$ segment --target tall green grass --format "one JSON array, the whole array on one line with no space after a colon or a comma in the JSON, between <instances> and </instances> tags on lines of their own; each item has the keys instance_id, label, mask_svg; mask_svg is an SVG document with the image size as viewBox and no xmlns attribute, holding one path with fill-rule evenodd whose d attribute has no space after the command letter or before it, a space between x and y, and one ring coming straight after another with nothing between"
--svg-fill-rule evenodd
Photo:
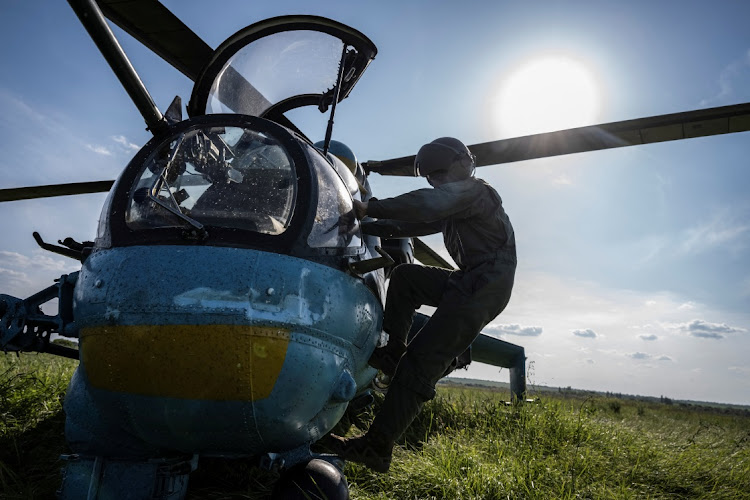
<instances>
[{"instance_id":1,"label":"tall green grass","mask_svg":"<svg viewBox=\"0 0 750 500\"><path fill-rule=\"evenodd\" d=\"M64 419L62 411L62 403L67 384L77 364L75 361L45 354L24 354L19 357L13 354L0 355L0 499L51 498L59 485L59 455L66 452L64 437Z\"/></svg>"},{"instance_id":2,"label":"tall green grass","mask_svg":"<svg viewBox=\"0 0 750 500\"><path fill-rule=\"evenodd\" d=\"M673 405L600 397L575 397L545 393L537 402L518 406L506 406L507 394L478 389L440 387L437 398L429 402L396 447L390 473L380 475L354 463L345 468L353 499L694 499L750 499L750 416ZM44 355L0 356L0 499L51 498L60 483L58 454L65 453L61 400L76 362ZM267 498L277 474L258 470L247 461L213 460L202 460L198 470L193 474L188 498ZM365 429L378 404L364 415ZM350 434L363 432L352 426Z\"/></svg>"},{"instance_id":3,"label":"tall green grass","mask_svg":"<svg viewBox=\"0 0 750 500\"><path fill-rule=\"evenodd\" d=\"M442 389L438 398L426 405L397 450L391 472L387 475L375 474L356 464L346 465L354 499L455 499L552 498L569 499L692 498L731 499L750 498L750 417L709 413L665 405L600 398L563 399L546 396L536 403L513 407L506 406L502 397L490 392Z\"/></svg>"}]
</instances>

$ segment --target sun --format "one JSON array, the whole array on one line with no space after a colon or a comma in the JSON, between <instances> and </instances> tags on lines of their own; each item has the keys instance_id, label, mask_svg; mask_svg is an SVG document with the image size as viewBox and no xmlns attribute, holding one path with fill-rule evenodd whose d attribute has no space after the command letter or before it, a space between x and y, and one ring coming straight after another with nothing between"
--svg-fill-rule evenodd
<instances>
[{"instance_id":1,"label":"sun","mask_svg":"<svg viewBox=\"0 0 750 500\"><path fill-rule=\"evenodd\" d=\"M585 64L572 58L559 56L534 59L517 68L502 84L496 98L495 119L500 133L506 137L520 136L593 124L597 120L600 108L600 98L599 85L594 75Z\"/></svg>"}]
</instances>

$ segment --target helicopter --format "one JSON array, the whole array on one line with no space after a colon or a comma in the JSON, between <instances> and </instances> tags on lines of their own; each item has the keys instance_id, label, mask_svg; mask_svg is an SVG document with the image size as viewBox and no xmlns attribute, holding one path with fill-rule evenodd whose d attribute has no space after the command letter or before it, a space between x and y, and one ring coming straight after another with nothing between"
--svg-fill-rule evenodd
<instances>
[{"instance_id":1,"label":"helicopter","mask_svg":"<svg viewBox=\"0 0 750 500\"><path fill-rule=\"evenodd\" d=\"M180 499L200 456L258 457L268 466L311 475L336 487L344 483L336 458L312 453L309 446L327 433L347 411L367 403L376 372L365 363L379 340L387 267L416 259L427 265L451 266L419 239L383 241L363 235L350 215L353 200L370 196L369 174L413 176L413 157L359 163L331 139L335 107L346 98L378 51L366 35L332 20L311 16L287 16L254 23L212 50L158 2L69 1L141 113L154 138L138 152L116 181L1 190L2 201L108 191L95 242L49 244L35 236L42 248L82 261L82 271L61 277L55 285L26 299L0 296L2 348L11 351L43 351L82 359L66 398L67 438L75 454L67 456L61 496L76 499L85 491L101 498L112 493ZM479 167L546 156L749 130L750 105L738 105L574 129L470 146ZM163 114L158 110L106 24L105 16L196 82L183 121L179 99ZM471 349L472 360L510 368L512 392L519 399L525 391L524 349L482 333ZM315 106L332 117L323 144L314 144L283 115L301 106ZM302 73L299 93L284 93L272 76L286 76L300 67L316 72ZM49 341L53 333L80 339L78 353ZM39 306L56 297L60 306L57 316L42 315ZM272 60L275 72L258 64ZM312 46L314 53L294 52Z\"/></svg>"},{"instance_id":2,"label":"helicopter","mask_svg":"<svg viewBox=\"0 0 750 500\"><path fill-rule=\"evenodd\" d=\"M182 498L199 457L257 457L265 467L290 471L279 484L303 482L310 477L341 497L347 496L338 458L311 452L311 445L327 434L347 412L369 404L377 372L366 363L380 339L387 267L414 260L449 267L447 262L419 240L384 240L362 234L351 200L371 197L366 169L345 146L331 139L335 106L348 95L378 51L364 34L335 21L315 16L286 16L260 21L237 32L213 51L158 2L123 3L73 0L69 3L143 116L154 137L133 158L116 181L3 191L3 201L43 196L108 191L95 241L47 243L36 232L33 237L43 249L80 261L82 270L59 277L55 284L25 299L0 295L0 336L3 351L37 351L81 359L66 396L66 437L73 454L67 456L60 497ZM108 27L105 15L195 81L185 120L179 96L162 115ZM525 394L525 358L523 348L486 335L476 342L474 358L510 368L515 398ZM310 105L331 114L324 142L312 143L283 113ZM78 339L78 349L52 343L52 334ZM177 24L183 32L179 45L166 46ZM41 306L57 298L57 315L43 314ZM469 352L455 360L454 369L469 364ZM164 32L145 31L144 24L163 26ZM415 330L428 319L421 314L415 322Z\"/></svg>"}]
</instances>

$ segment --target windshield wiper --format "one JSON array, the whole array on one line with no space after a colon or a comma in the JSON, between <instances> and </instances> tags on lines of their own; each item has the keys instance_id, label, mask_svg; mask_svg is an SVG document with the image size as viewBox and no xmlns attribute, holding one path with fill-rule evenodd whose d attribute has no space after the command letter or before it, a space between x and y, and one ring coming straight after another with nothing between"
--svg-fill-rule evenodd
<instances>
[{"instance_id":1,"label":"windshield wiper","mask_svg":"<svg viewBox=\"0 0 750 500\"><path fill-rule=\"evenodd\" d=\"M167 180L166 176L177 154L179 147L179 143L175 148L161 173L148 193L148 198L153 202L160 206L190 225L194 230L184 235L189 238L203 240L209 235L201 223L182 212ZM171 205L157 195L165 188L173 205Z\"/></svg>"}]
</instances>

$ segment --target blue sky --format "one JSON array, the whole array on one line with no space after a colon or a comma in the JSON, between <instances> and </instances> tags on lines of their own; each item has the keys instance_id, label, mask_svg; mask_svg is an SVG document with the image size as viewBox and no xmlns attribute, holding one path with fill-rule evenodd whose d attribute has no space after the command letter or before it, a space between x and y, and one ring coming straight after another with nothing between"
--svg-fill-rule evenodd
<instances>
[{"instance_id":1,"label":"blue sky","mask_svg":"<svg viewBox=\"0 0 750 500\"><path fill-rule=\"evenodd\" d=\"M750 136L745 133L537 160L480 169L476 174L499 189L517 232L520 265L510 307L485 330L524 347L532 366L531 383L700 400L750 404L750 257L750 168ZM496 97L503 85L524 63L553 55L576 59L595 75L602 103L596 122L608 122L750 101L750 4L743 1L629 1L301 2L280 0L276 2L214 1L163 2L213 47L245 25L270 16L295 13L323 15L349 24L371 37L380 52L350 97L338 108L334 137L352 147L361 161L414 154L421 144L448 134L471 144L501 138ZM66 2L3 1L0 27L0 188L115 178L137 149L150 138L143 121ZM36 249L30 232L37 230L47 239L93 239L104 194L0 204L0 292L23 297L50 284L60 273L76 270L75 262ZM115 30L159 107L165 110L176 93L188 100L192 82L120 31ZM395 180L373 175L371 182L379 198L426 185L418 179ZM507 371L476 364L460 376L507 380ZM325 119L305 117L313 140L324 136ZM427 240L444 253L439 236Z\"/></svg>"}]
</instances>

